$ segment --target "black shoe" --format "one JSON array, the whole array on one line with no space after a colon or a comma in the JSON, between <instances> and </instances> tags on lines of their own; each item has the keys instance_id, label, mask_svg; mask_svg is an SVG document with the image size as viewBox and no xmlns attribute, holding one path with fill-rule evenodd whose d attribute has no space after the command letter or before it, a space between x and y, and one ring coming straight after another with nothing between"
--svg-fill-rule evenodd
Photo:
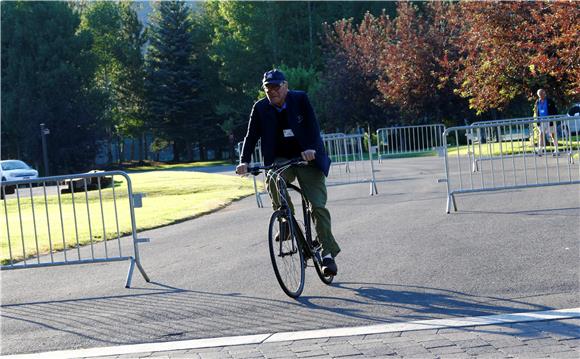
<instances>
[{"instance_id":1,"label":"black shoe","mask_svg":"<svg viewBox=\"0 0 580 359\"><path fill-rule=\"evenodd\" d=\"M323 258L322 263L322 271L325 276L333 276L337 275L337 266L334 259L332 258Z\"/></svg>"},{"instance_id":2,"label":"black shoe","mask_svg":"<svg viewBox=\"0 0 580 359\"><path fill-rule=\"evenodd\" d=\"M282 229L285 233L286 234L284 240L290 240L291 235L290 228L288 222L284 221L286 222L282 222L281 227L283 227ZM278 242L280 241L280 232L277 232L275 236L275 241Z\"/></svg>"}]
</instances>

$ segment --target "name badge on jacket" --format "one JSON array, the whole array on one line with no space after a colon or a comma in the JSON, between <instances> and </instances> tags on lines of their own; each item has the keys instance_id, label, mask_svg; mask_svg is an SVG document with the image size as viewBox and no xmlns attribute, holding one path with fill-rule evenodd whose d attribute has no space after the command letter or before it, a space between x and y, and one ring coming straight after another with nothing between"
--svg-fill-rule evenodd
<instances>
[{"instance_id":1,"label":"name badge on jacket","mask_svg":"<svg viewBox=\"0 0 580 359\"><path fill-rule=\"evenodd\" d=\"M293 133L292 129L284 129L283 131L284 137L288 138L289 137L294 137L294 133Z\"/></svg>"}]
</instances>

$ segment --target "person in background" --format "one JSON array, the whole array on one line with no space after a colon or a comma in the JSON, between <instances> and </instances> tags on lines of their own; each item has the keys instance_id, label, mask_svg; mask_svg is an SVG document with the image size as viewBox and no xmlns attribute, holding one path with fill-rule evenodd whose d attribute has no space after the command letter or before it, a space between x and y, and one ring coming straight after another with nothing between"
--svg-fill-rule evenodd
<instances>
[{"instance_id":1,"label":"person in background","mask_svg":"<svg viewBox=\"0 0 580 359\"><path fill-rule=\"evenodd\" d=\"M534 117L540 119L543 117L557 115L558 113L554 101L546 96L546 91L540 88L537 92L538 99L535 101L534 108ZM558 145L556 133L556 122L542 122L538 124L540 132L537 152L539 156L546 152L546 135L550 136L551 140L554 145L554 151L553 155L558 155Z\"/></svg>"}]
</instances>

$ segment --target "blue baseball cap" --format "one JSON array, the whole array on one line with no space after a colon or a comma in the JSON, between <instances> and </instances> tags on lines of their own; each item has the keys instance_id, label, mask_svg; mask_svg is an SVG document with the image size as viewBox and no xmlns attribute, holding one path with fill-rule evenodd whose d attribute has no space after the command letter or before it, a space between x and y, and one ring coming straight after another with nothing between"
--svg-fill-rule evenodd
<instances>
[{"instance_id":1,"label":"blue baseball cap","mask_svg":"<svg viewBox=\"0 0 580 359\"><path fill-rule=\"evenodd\" d=\"M278 69L274 69L268 71L264 73L264 75L262 83L263 85L272 84L279 85L284 82L286 81L284 74L279 70Z\"/></svg>"}]
</instances>

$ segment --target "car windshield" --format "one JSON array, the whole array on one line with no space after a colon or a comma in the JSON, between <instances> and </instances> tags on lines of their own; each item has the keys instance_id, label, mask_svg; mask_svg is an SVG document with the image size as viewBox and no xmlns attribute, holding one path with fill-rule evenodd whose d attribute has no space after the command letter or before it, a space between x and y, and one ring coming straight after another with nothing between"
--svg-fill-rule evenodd
<instances>
[{"instance_id":1,"label":"car windshield","mask_svg":"<svg viewBox=\"0 0 580 359\"><path fill-rule=\"evenodd\" d=\"M15 160L11 161L6 161L1 163L1 166L2 170L7 170L26 169L30 169L30 167L25 163L21 161Z\"/></svg>"}]
</instances>

